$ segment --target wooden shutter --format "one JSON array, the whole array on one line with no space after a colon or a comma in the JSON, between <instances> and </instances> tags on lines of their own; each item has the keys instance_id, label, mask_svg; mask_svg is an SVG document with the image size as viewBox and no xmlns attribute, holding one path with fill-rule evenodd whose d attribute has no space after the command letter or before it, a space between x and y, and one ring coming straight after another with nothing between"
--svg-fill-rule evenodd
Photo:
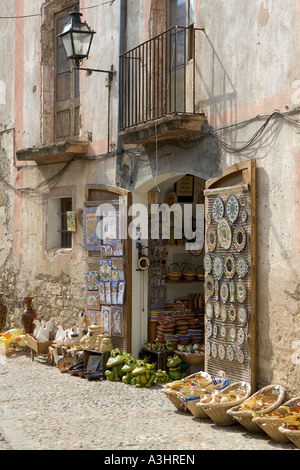
<instances>
[{"instance_id":1,"label":"wooden shutter","mask_svg":"<svg viewBox=\"0 0 300 470\"><path fill-rule=\"evenodd\" d=\"M225 373L230 382L243 381L251 383L253 391L256 386L256 351L257 347L256 276L256 163L254 159L243 163L237 164L225 170L221 175L206 182L205 191L205 339L205 368L207 372L214 376L222 369ZM235 294L233 298L233 288L235 288ZM243 318L246 311L247 317Z\"/></svg>"},{"instance_id":2,"label":"wooden shutter","mask_svg":"<svg viewBox=\"0 0 300 470\"><path fill-rule=\"evenodd\" d=\"M90 316L102 323L103 308L105 308L109 314L109 335L112 339L114 348L119 348L123 351L130 352L131 346L131 244L127 238L123 239L118 239L116 245L112 242L111 246L122 245L122 252L118 254L111 252L105 251L109 244L104 244L102 239L95 239L94 235L97 227L97 209L100 204L109 204L114 207L116 211L122 219L123 229L128 232L127 208L131 202L131 194L120 188L96 185L98 186L87 186L85 206L83 217L83 225L84 237L83 244L88 253L87 260L87 273L98 273L99 290L86 290L86 310ZM100 292L100 263L106 260L110 263L117 259L122 263L124 271L125 292L123 304L116 304L111 297L111 302L103 298ZM121 312L121 334L116 327L116 315ZM106 281L112 290L112 282L116 282L110 276L110 280ZM87 302L94 297L96 307ZM115 310L119 308L118 312Z\"/></svg>"}]
</instances>

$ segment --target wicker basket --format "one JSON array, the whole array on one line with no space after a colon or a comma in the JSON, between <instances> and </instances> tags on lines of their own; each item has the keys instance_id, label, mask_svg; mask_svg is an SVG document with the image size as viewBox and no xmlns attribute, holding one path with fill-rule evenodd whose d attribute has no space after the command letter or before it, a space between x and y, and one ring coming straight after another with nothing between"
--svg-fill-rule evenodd
<instances>
[{"instance_id":1,"label":"wicker basket","mask_svg":"<svg viewBox=\"0 0 300 470\"><path fill-rule=\"evenodd\" d=\"M195 353L183 353L176 350L176 352L182 361L182 362L193 365L193 364L196 365L203 363L204 363L204 355L199 354Z\"/></svg>"},{"instance_id":2,"label":"wicker basket","mask_svg":"<svg viewBox=\"0 0 300 470\"><path fill-rule=\"evenodd\" d=\"M278 429L280 433L281 433L288 438L288 440L292 442L294 444L300 449L300 430L291 430L280 426Z\"/></svg>"},{"instance_id":3,"label":"wicker basket","mask_svg":"<svg viewBox=\"0 0 300 470\"><path fill-rule=\"evenodd\" d=\"M188 410L186 402L182 400L182 396L180 396L180 390L174 390L170 388L166 387L166 388L162 389L162 391L168 398L175 407L176 408L180 411L191 411L189 410ZM204 377L209 379L210 375L201 371L200 371L184 378L182 381L183 384L195 378L195 379L200 375Z\"/></svg>"},{"instance_id":4,"label":"wicker basket","mask_svg":"<svg viewBox=\"0 0 300 470\"><path fill-rule=\"evenodd\" d=\"M168 279L172 281L178 281L180 280L182 276L182 272L180 267L178 264L174 263L170 265L168 269ZM174 268L171 268L176 266L177 267L176 271Z\"/></svg>"},{"instance_id":5,"label":"wicker basket","mask_svg":"<svg viewBox=\"0 0 300 470\"><path fill-rule=\"evenodd\" d=\"M196 277L196 270L193 264L189 263L191 264L186 264L183 269L183 276L185 280L190 281L194 280Z\"/></svg>"},{"instance_id":6,"label":"wicker basket","mask_svg":"<svg viewBox=\"0 0 300 470\"><path fill-rule=\"evenodd\" d=\"M261 427L265 433L269 435L275 442L282 443L286 443L290 441L287 434L280 431L279 428L282 426L284 418L280 417L274 417L262 416L260 417L256 417L251 420ZM288 405L300 402L300 397L297 397L290 400L283 405ZM276 410L280 411L280 407ZM299 435L300 437L300 431L298 431Z\"/></svg>"},{"instance_id":7,"label":"wicker basket","mask_svg":"<svg viewBox=\"0 0 300 470\"><path fill-rule=\"evenodd\" d=\"M200 281L204 281L205 276L205 272L203 266L198 266L196 269L197 280L198 279Z\"/></svg>"},{"instance_id":8,"label":"wicker basket","mask_svg":"<svg viewBox=\"0 0 300 470\"><path fill-rule=\"evenodd\" d=\"M221 426L233 425L236 421L233 416L228 415L226 411L234 406L238 406L250 396L251 392L251 384L244 382L236 382L225 388L224 393L228 394L228 393L237 391L237 390L242 388L245 392L244 396L240 399L234 401L221 403L205 403L197 402L197 408L207 415L216 425Z\"/></svg>"},{"instance_id":9,"label":"wicker basket","mask_svg":"<svg viewBox=\"0 0 300 470\"><path fill-rule=\"evenodd\" d=\"M235 419L239 423L251 432L256 433L262 433L264 432L260 426L256 423L252 421L253 415L253 410L239 411L241 405L237 405L227 410L227 414ZM261 389L247 399L250 399L260 394L263 394L267 396L273 395L275 393L279 394L277 400L271 405L267 408L259 410L255 410L255 414L265 414L270 412L274 410L280 406L284 400L285 392L284 388L278 385L270 385Z\"/></svg>"}]
</instances>

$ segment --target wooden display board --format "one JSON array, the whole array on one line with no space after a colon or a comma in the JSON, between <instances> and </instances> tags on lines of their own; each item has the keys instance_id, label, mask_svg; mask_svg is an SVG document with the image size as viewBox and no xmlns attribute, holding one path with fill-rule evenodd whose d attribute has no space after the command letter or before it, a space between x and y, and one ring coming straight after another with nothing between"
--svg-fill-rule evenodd
<instances>
[{"instance_id":1,"label":"wooden display board","mask_svg":"<svg viewBox=\"0 0 300 470\"><path fill-rule=\"evenodd\" d=\"M256 301L256 165L255 159L232 166L227 169L219 176L206 182L205 191L205 343L205 370L213 376L223 369L230 382L243 381L249 382L255 391L256 385L257 314Z\"/></svg>"}]
</instances>

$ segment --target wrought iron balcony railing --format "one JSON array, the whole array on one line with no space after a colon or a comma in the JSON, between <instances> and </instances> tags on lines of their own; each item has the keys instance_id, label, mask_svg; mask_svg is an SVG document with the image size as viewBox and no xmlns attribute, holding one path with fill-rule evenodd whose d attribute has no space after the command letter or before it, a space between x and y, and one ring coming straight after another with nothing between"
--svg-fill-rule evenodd
<instances>
[{"instance_id":1,"label":"wrought iron balcony railing","mask_svg":"<svg viewBox=\"0 0 300 470\"><path fill-rule=\"evenodd\" d=\"M197 36L201 30L193 27L176 27L171 28L121 55L121 69L120 73L121 87L121 105L120 130L124 131L138 125L162 118L175 113L200 114L197 110L196 102L197 88L196 81L199 70L196 53L198 40Z\"/></svg>"}]
</instances>

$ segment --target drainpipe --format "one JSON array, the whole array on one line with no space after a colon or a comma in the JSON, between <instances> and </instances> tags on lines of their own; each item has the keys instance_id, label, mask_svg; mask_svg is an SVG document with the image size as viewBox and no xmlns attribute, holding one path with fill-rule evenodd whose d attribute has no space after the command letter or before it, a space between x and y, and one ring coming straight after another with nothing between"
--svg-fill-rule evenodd
<instances>
[{"instance_id":1,"label":"drainpipe","mask_svg":"<svg viewBox=\"0 0 300 470\"><path fill-rule=\"evenodd\" d=\"M120 101L121 93L121 78L120 74L121 70L121 63L120 56L124 51L125 53L126 35L127 9L127 0L120 0L120 14L119 37L119 63L118 86L118 117L117 132L116 165L116 169L117 175L121 176L122 145L120 140L119 135L121 116L121 99Z\"/></svg>"}]
</instances>

